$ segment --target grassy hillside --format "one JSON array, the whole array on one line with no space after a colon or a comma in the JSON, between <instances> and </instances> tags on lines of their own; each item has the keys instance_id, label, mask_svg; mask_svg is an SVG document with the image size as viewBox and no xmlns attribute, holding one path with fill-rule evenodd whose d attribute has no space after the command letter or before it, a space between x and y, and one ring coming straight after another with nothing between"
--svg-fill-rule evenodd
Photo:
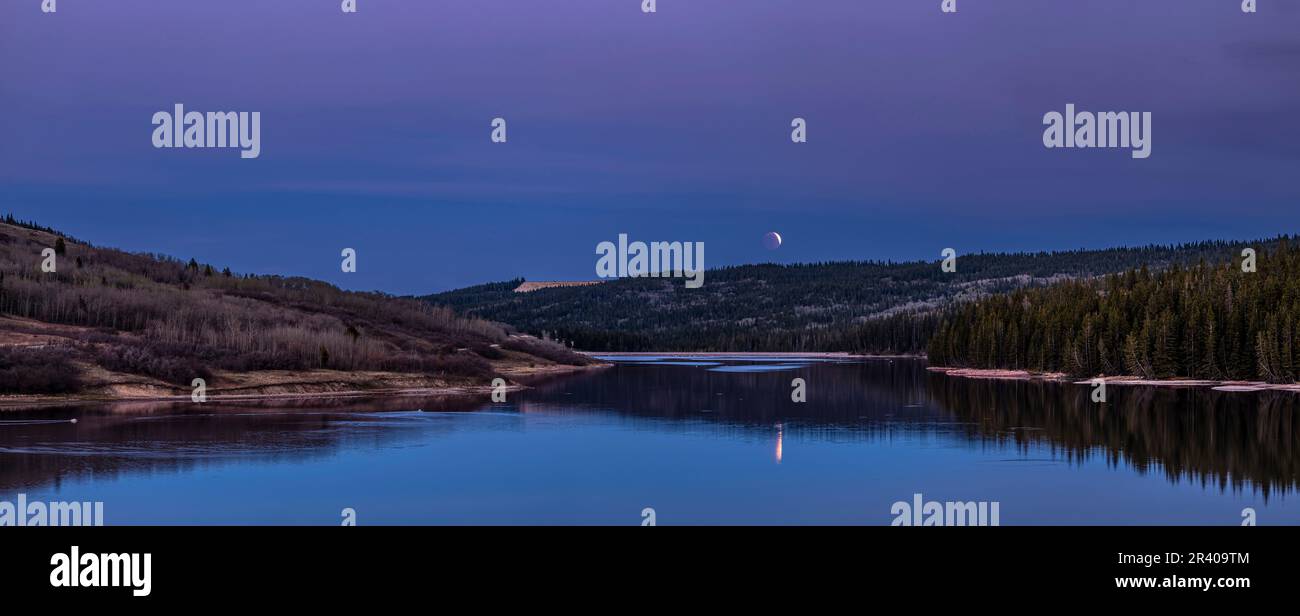
<instances>
[{"instance_id":1,"label":"grassy hillside","mask_svg":"<svg viewBox=\"0 0 1300 616\"><path fill-rule=\"evenodd\" d=\"M458 317L451 309L381 294L346 292L326 283L300 278L239 275L212 265L96 247L58 234L54 230L10 219L0 224L0 394L67 393L100 388L132 374L140 383L188 388L194 377L216 384L248 381L236 375L272 371L355 373L362 384L373 375L422 375L448 382L481 381L509 365L586 364L589 360L550 343L512 335L498 325L480 319ZM44 272L42 250L56 250L56 272Z\"/></svg>"},{"instance_id":2,"label":"grassy hillside","mask_svg":"<svg viewBox=\"0 0 1300 616\"><path fill-rule=\"evenodd\" d=\"M1239 243L1205 242L1185 245L1015 254L978 254L958 256L956 273L943 273L937 262L844 262L786 265L765 264L730 267L707 271L703 288L686 290L679 279L619 279L588 287L542 289L527 293L512 293L521 280L489 284L427 296L426 301L487 319L507 323L536 335L545 334L586 350L621 351L697 350L702 351L847 351L883 353L922 353L945 313L954 307L987 296L1079 278L1088 278L1142 266L1161 268L1174 263L1194 263L1203 258L1219 259L1241 252Z\"/></svg>"}]
</instances>

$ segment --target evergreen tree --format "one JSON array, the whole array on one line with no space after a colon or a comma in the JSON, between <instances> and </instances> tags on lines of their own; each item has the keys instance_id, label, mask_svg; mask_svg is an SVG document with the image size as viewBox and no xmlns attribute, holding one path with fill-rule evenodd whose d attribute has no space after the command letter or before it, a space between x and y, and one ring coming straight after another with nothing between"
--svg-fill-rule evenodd
<instances>
[{"instance_id":1,"label":"evergreen tree","mask_svg":"<svg viewBox=\"0 0 1300 616\"><path fill-rule=\"evenodd\" d=\"M1143 267L1097 279L1070 280L1048 287L1018 290L1004 295L987 297L952 311L937 325L929 347L932 364L1005 368L1025 367L1040 371L1061 371L1084 377L1121 371L1146 378L1200 378L1218 380L1260 380L1290 384L1299 378L1295 346L1300 329L1300 248L1283 238L1259 254L1258 271L1246 273L1232 260L1216 264L1203 259L1192 265L1153 270Z\"/></svg>"}]
</instances>

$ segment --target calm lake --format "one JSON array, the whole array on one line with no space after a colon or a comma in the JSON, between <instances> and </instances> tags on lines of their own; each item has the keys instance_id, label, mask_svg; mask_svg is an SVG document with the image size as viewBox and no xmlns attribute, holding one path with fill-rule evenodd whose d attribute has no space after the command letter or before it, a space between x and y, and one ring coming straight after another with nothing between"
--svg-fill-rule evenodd
<instances>
[{"instance_id":1,"label":"calm lake","mask_svg":"<svg viewBox=\"0 0 1300 616\"><path fill-rule=\"evenodd\" d=\"M653 507L656 524L892 524L896 501L971 501L998 503L1001 524L1241 524L1243 507L1255 509L1259 525L1300 524L1296 484L1300 476L1300 395L1287 392L1221 393L1204 389L1109 387L1106 405L1091 403L1087 385L961 379L928 373L922 360L720 357L621 357L614 368L546 381L497 405L484 399L408 399L322 403L290 409L183 404L94 406L0 413L0 501L103 501L105 524L340 524L342 509L354 509L357 524L641 524L643 510ZM795 377L806 383L806 402L791 401Z\"/></svg>"}]
</instances>

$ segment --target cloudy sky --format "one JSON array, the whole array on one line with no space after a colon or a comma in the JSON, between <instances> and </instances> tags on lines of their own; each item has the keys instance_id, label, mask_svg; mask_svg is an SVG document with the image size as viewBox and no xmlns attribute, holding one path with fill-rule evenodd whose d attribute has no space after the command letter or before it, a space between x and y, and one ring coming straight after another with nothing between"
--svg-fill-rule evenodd
<instances>
[{"instance_id":1,"label":"cloudy sky","mask_svg":"<svg viewBox=\"0 0 1300 616\"><path fill-rule=\"evenodd\" d=\"M98 244L189 257L250 272L307 275L356 289L419 293L520 276L536 280L594 278L595 244L627 232L633 239L705 241L707 265L849 259L934 259L949 245L960 252L1055 249L1267 236L1300 230L1300 2L1260 0L1259 14L1243 15L1236 0L958 0L958 14L940 14L938 0L659 0L657 14L642 14L639 0L359 0L359 13L345 16L336 0L58 0L57 14L42 14L39 0L0 0L0 208ZM1090 111L1150 111L1153 115L1153 154L1141 161L1120 150L1048 150L1042 146L1042 116L1069 103ZM259 111L262 115L262 157L244 161L235 150L153 149L151 116L179 102L196 111ZM357 248L360 272L340 274L339 250ZM790 121L807 118L809 143L790 143ZM491 119L508 120L508 144L490 143ZM772 253L760 240L769 229L783 233L787 244Z\"/></svg>"}]
</instances>

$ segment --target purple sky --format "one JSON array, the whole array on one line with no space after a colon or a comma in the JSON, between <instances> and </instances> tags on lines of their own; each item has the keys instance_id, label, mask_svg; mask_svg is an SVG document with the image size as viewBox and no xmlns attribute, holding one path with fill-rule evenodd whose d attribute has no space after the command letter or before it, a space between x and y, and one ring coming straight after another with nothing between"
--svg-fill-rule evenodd
<instances>
[{"instance_id":1,"label":"purple sky","mask_svg":"<svg viewBox=\"0 0 1300 616\"><path fill-rule=\"evenodd\" d=\"M961 251L1062 249L1139 243L1246 238L1294 232L1300 188L1300 2L1260 0L1259 14L1243 15L1236 0L958 0L958 14L941 15L938 0L659 0L658 14L641 14L639 0L360 0L357 15L343 15L336 0L59 0L58 14L41 14L39 0L0 0L0 208L102 245L192 257L244 271L308 275L352 288L419 293L520 276L541 280L594 278L595 244L627 232L633 239L706 241L706 265L846 259L936 259L944 246ZM1068 103L1090 111L1151 111L1153 115L1153 155L1137 161L1121 150L1045 150L1042 115ZM262 156L244 161L235 150L153 149L150 117L178 102L198 111L261 111ZM358 249L360 272L344 276L337 267L342 247ZM509 121L509 144L489 143L491 118ZM809 121L809 143L790 143L790 119ZM786 246L768 253L760 241L769 229L782 232Z\"/></svg>"}]
</instances>

